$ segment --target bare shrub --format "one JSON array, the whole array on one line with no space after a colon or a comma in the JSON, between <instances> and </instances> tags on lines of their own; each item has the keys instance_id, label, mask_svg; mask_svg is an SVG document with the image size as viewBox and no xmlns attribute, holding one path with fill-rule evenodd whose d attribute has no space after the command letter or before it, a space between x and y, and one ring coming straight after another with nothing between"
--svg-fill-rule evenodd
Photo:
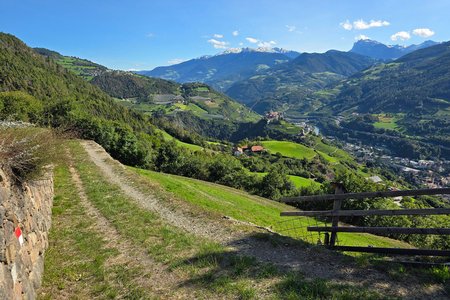
<instances>
[{"instance_id":1,"label":"bare shrub","mask_svg":"<svg viewBox=\"0 0 450 300\"><path fill-rule=\"evenodd\" d=\"M16 180L21 181L35 178L40 175L44 167L50 165L56 157L56 138L54 134L50 129L34 128L0 128L0 167L4 170L11 173Z\"/></svg>"}]
</instances>

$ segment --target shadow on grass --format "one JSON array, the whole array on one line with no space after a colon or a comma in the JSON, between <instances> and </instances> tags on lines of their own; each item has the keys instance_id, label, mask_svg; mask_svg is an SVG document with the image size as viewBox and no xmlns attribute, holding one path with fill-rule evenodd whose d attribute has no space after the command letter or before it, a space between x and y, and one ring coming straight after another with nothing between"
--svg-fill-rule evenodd
<instances>
[{"instance_id":1,"label":"shadow on grass","mask_svg":"<svg viewBox=\"0 0 450 300\"><path fill-rule=\"evenodd\" d=\"M375 282L367 282L367 278L362 274L367 273L367 269L356 268L355 259L339 253L333 252L319 246L312 246L299 240L267 233L254 233L229 243L233 250L228 250L213 248L206 248L196 255L188 259L178 261L170 266L174 269L180 268L190 272L189 280L183 281L182 285L200 287L219 293L232 294L242 299L254 298L261 293L283 299L381 299L385 299L389 296L389 292L381 294L377 291L369 289ZM346 282L354 282L358 284L356 285L334 283L340 279ZM348 273L347 265L351 265L356 270L352 274Z\"/></svg>"}]
</instances>

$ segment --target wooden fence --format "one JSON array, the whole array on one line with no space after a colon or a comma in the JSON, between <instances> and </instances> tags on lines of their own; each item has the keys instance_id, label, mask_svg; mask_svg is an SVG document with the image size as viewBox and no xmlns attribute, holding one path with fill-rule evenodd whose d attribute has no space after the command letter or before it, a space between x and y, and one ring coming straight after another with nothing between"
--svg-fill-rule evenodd
<instances>
[{"instance_id":1,"label":"wooden fence","mask_svg":"<svg viewBox=\"0 0 450 300\"><path fill-rule=\"evenodd\" d=\"M292 203L304 201L333 201L333 210L319 211L298 211L282 212L280 216L286 216L331 217L331 227L317 226L311 226L307 227L308 231L325 233L325 245L332 249L343 251L392 254L411 255L450 256L450 250L415 249L399 248L366 247L346 246L336 246L337 232L347 232L381 234L421 234L450 235L450 228L416 228L394 227L348 227L339 226L339 218L346 216L389 216L412 215L450 215L450 208L421 209L374 210L341 210L342 201L349 199L354 199L358 200L370 198L429 195L450 194L450 188L426 189L395 191L352 193L344 193L343 187L336 183L335 194L285 198L281 202Z\"/></svg>"}]
</instances>

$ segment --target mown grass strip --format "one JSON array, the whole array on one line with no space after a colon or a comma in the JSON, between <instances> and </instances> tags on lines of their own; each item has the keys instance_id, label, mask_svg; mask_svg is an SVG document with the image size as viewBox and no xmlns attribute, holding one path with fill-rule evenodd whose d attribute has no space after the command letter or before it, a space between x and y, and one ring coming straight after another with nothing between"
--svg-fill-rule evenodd
<instances>
[{"instance_id":1,"label":"mown grass strip","mask_svg":"<svg viewBox=\"0 0 450 300\"><path fill-rule=\"evenodd\" d=\"M109 259L114 259L119 253L117 249L107 247L105 242L95 228L95 221L87 215L81 205L75 184L71 180L71 176L67 165L61 165L55 168L54 178L55 190L54 204L52 212L52 226L49 236L49 247L45 255L45 269L42 288L39 295L39 299L73 298L73 297L89 299L98 297L105 298L115 298L123 296L124 292L132 298L144 298L145 293L132 283L133 271L125 266L107 264Z\"/></svg>"},{"instance_id":2,"label":"mown grass strip","mask_svg":"<svg viewBox=\"0 0 450 300\"><path fill-rule=\"evenodd\" d=\"M228 263L228 253L224 247L216 243L194 236L167 224L154 213L143 209L125 196L117 186L111 184L104 179L97 168L89 159L81 146L77 144L72 146L72 150L75 155L76 167L85 186L86 193L93 204L114 226L120 234L128 238L135 244L144 248L152 258L169 266L173 269L186 273L192 276L199 276L198 274L206 273L213 269L218 269L223 265L231 269L233 265ZM211 296L211 292L217 292L221 291L226 294L239 296L240 290L235 288L235 284L246 285L241 279L237 278L230 283L219 281L214 277L204 289L200 286L200 294ZM192 284L191 279L180 283L181 286ZM245 288L251 289L251 285Z\"/></svg>"},{"instance_id":3,"label":"mown grass strip","mask_svg":"<svg viewBox=\"0 0 450 300\"><path fill-rule=\"evenodd\" d=\"M261 143L266 149L270 151L271 154L281 153L283 156L288 157L299 159L310 159L315 158L316 154L313 149L297 143L286 141L262 141Z\"/></svg>"}]
</instances>

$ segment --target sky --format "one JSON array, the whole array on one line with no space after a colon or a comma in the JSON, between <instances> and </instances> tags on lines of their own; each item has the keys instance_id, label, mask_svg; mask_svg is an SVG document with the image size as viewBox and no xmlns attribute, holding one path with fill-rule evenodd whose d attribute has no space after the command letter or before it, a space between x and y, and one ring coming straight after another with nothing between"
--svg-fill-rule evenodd
<instances>
[{"instance_id":1,"label":"sky","mask_svg":"<svg viewBox=\"0 0 450 300\"><path fill-rule=\"evenodd\" d=\"M269 46L304 52L324 52L330 49L348 51L356 40L370 38L384 43L405 45L421 43L426 40L450 41L450 0L371 0L187 0L78 0L0 0L0 31L13 34L32 47L44 47L64 54L88 59L113 69L130 70L148 70L160 65L168 65L205 55L213 55L229 48Z\"/></svg>"}]
</instances>

